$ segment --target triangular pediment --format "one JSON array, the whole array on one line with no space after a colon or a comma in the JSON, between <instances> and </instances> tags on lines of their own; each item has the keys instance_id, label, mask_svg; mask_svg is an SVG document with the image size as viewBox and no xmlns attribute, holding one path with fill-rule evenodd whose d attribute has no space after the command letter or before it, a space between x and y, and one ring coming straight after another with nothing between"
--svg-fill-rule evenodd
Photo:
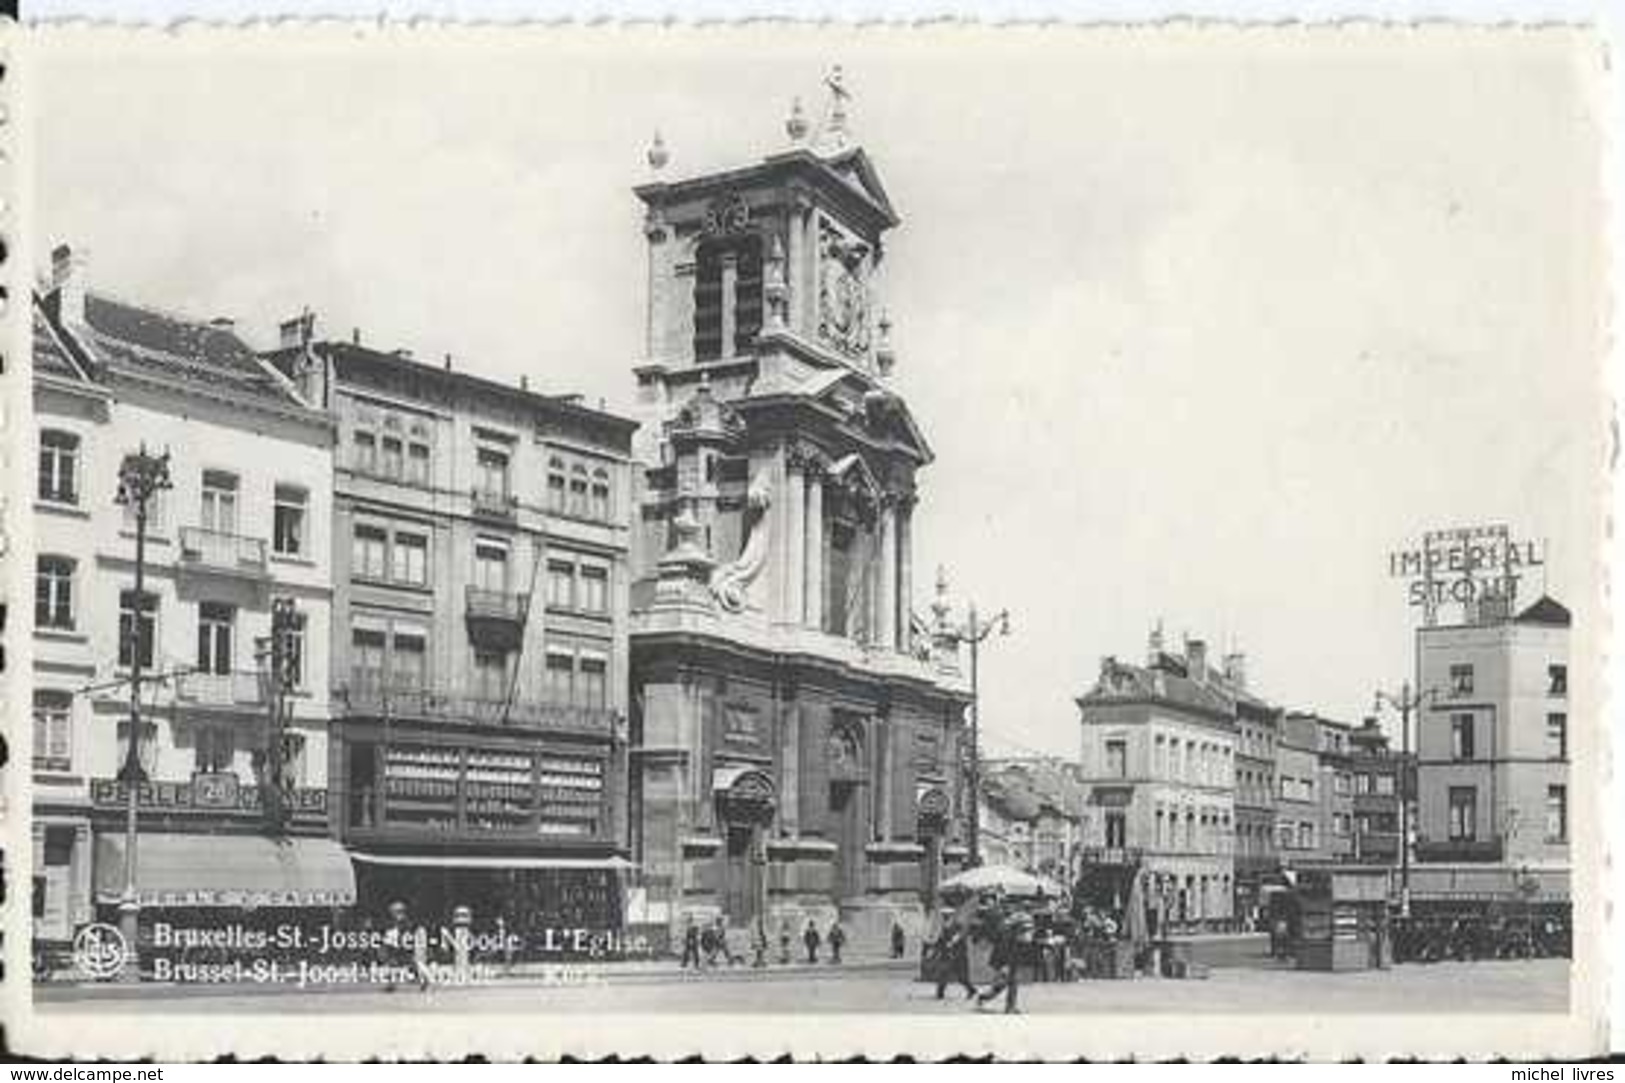
<instances>
[{"instance_id":1,"label":"triangular pediment","mask_svg":"<svg viewBox=\"0 0 1625 1083\"><path fill-rule=\"evenodd\" d=\"M826 166L846 183L872 203L884 210L888 217L895 221L897 216L885 188L871 159L861 147L853 147L825 160Z\"/></svg>"},{"instance_id":2,"label":"triangular pediment","mask_svg":"<svg viewBox=\"0 0 1625 1083\"><path fill-rule=\"evenodd\" d=\"M827 371L811 378L798 389L800 393L834 408L880 441L900 448L921 464L932 461L934 455L905 401L878 382L854 370L842 369Z\"/></svg>"}]
</instances>

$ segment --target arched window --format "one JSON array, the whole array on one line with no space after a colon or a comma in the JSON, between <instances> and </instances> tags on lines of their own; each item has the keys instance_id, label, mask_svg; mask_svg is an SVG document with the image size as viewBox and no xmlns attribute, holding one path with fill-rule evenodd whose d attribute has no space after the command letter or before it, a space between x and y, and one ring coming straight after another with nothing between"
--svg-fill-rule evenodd
<instances>
[{"instance_id":1,"label":"arched window","mask_svg":"<svg viewBox=\"0 0 1625 1083\"><path fill-rule=\"evenodd\" d=\"M593 472L591 486L591 517L600 521L610 521L612 514L611 489L609 471L600 466Z\"/></svg>"},{"instance_id":2,"label":"arched window","mask_svg":"<svg viewBox=\"0 0 1625 1083\"><path fill-rule=\"evenodd\" d=\"M571 471L568 514L582 517L588 516L589 486L586 468L578 464L573 467Z\"/></svg>"},{"instance_id":3,"label":"arched window","mask_svg":"<svg viewBox=\"0 0 1625 1083\"><path fill-rule=\"evenodd\" d=\"M73 433L57 430L44 430L40 435L39 458L38 494L39 500L62 504L77 505L79 494L77 479L80 449L80 438Z\"/></svg>"}]
</instances>

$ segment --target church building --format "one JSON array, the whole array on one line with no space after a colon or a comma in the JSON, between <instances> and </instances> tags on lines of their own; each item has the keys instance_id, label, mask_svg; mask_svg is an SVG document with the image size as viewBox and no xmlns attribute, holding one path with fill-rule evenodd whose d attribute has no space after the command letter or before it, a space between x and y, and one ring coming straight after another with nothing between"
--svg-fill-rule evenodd
<instances>
[{"instance_id":1,"label":"church building","mask_svg":"<svg viewBox=\"0 0 1625 1083\"><path fill-rule=\"evenodd\" d=\"M883 237L899 222L869 155L847 140L844 91L836 74L828 116L812 127L796 108L786 125L790 146L751 165L687 179L667 179L668 152L657 136L649 156L656 178L635 190L646 209L648 304L646 359L637 368L635 472L642 489L632 515L630 841L643 878L642 919L678 930L689 916L769 933L840 919L855 940L885 935L894 917L916 930L938 882L964 864L963 820L975 807L958 780L967 691L945 623L916 616L912 536L916 472L933 460L930 447L890 379L894 362L882 300Z\"/></svg>"}]
</instances>

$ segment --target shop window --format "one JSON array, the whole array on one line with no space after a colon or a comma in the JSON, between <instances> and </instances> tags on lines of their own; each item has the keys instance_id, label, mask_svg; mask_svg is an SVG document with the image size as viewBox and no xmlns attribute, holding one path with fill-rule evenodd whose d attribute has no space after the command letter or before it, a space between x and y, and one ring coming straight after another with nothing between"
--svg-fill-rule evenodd
<instances>
[{"instance_id":1,"label":"shop window","mask_svg":"<svg viewBox=\"0 0 1625 1083\"><path fill-rule=\"evenodd\" d=\"M66 772L71 769L71 716L72 694L64 691L42 689L35 691L33 698L33 766L34 770Z\"/></svg>"},{"instance_id":2,"label":"shop window","mask_svg":"<svg viewBox=\"0 0 1625 1083\"><path fill-rule=\"evenodd\" d=\"M37 627L64 630L72 629L74 625L73 593L75 562L67 557L45 555L37 557L35 622Z\"/></svg>"},{"instance_id":3,"label":"shop window","mask_svg":"<svg viewBox=\"0 0 1625 1083\"><path fill-rule=\"evenodd\" d=\"M79 487L77 481L80 447L79 438L74 434L57 430L45 430L40 434L39 457L38 498L43 501L72 505L78 504Z\"/></svg>"}]
</instances>

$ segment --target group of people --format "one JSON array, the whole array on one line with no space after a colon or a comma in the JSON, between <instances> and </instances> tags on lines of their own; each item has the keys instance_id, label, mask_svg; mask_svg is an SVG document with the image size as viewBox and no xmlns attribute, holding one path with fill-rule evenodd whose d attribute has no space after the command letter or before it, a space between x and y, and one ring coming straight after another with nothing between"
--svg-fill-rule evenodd
<instances>
[{"instance_id":1,"label":"group of people","mask_svg":"<svg viewBox=\"0 0 1625 1083\"><path fill-rule=\"evenodd\" d=\"M935 977L937 999L944 999L948 987L956 984L979 1010L1003 996L1005 1013L1019 1013L1020 965L1042 955L1051 933L1039 927L1038 917L1028 909L1008 903L1001 895L989 892L956 910L946 909L938 913L935 931L926 944L927 962ZM971 949L974 942L990 945L989 961L995 979L980 990L971 980Z\"/></svg>"},{"instance_id":2,"label":"group of people","mask_svg":"<svg viewBox=\"0 0 1625 1083\"><path fill-rule=\"evenodd\" d=\"M733 951L726 922L720 914L702 928L691 914L686 917L682 940L681 968L697 970L717 966L719 959L731 966L745 963L745 957ZM848 936L837 917L823 933L815 920L808 919L800 937L807 964L818 964L822 950L827 947L830 964L840 964ZM751 966L762 967L769 964L769 953L765 927L758 921L752 946ZM787 965L793 961L791 921L782 920L778 932L778 963ZM901 928L894 925L893 937L894 957L902 957L897 943Z\"/></svg>"}]
</instances>

